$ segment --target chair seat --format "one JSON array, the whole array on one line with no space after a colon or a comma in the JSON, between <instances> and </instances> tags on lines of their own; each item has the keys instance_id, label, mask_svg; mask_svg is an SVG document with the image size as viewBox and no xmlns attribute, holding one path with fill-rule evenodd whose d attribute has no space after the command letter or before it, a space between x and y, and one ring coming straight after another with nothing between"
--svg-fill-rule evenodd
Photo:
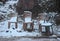
<instances>
[{"instance_id":1,"label":"chair seat","mask_svg":"<svg viewBox=\"0 0 60 41\"><path fill-rule=\"evenodd\" d=\"M31 22L31 18L30 17L26 17L25 20L26 24L28 22Z\"/></svg>"},{"instance_id":2,"label":"chair seat","mask_svg":"<svg viewBox=\"0 0 60 41\"><path fill-rule=\"evenodd\" d=\"M8 21L11 22L17 22L17 17L13 17Z\"/></svg>"}]
</instances>

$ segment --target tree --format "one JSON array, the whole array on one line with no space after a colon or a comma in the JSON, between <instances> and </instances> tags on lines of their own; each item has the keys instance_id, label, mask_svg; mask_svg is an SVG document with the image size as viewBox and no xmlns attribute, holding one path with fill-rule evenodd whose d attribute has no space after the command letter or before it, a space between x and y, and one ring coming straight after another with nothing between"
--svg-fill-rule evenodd
<instances>
[{"instance_id":1,"label":"tree","mask_svg":"<svg viewBox=\"0 0 60 41\"><path fill-rule=\"evenodd\" d=\"M7 0L0 0L1 3L2 1L4 5L6 1L9 1Z\"/></svg>"}]
</instances>

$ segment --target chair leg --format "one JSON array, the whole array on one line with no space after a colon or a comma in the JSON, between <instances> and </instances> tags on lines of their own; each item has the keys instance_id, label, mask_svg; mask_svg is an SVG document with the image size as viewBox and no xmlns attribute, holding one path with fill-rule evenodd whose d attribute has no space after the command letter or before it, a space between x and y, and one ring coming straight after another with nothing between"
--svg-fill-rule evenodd
<instances>
[{"instance_id":1,"label":"chair leg","mask_svg":"<svg viewBox=\"0 0 60 41\"><path fill-rule=\"evenodd\" d=\"M8 29L10 29L10 22L8 22Z\"/></svg>"},{"instance_id":2,"label":"chair leg","mask_svg":"<svg viewBox=\"0 0 60 41\"><path fill-rule=\"evenodd\" d=\"M24 22L23 27L23 28L25 32L27 28L27 24L25 23Z\"/></svg>"},{"instance_id":3,"label":"chair leg","mask_svg":"<svg viewBox=\"0 0 60 41\"><path fill-rule=\"evenodd\" d=\"M31 23L32 32L34 28L33 29L34 26L33 25L35 24Z\"/></svg>"},{"instance_id":4,"label":"chair leg","mask_svg":"<svg viewBox=\"0 0 60 41\"><path fill-rule=\"evenodd\" d=\"M17 21L15 24L17 30Z\"/></svg>"},{"instance_id":5,"label":"chair leg","mask_svg":"<svg viewBox=\"0 0 60 41\"><path fill-rule=\"evenodd\" d=\"M39 25L39 32L42 32L42 27L43 26Z\"/></svg>"}]
</instances>

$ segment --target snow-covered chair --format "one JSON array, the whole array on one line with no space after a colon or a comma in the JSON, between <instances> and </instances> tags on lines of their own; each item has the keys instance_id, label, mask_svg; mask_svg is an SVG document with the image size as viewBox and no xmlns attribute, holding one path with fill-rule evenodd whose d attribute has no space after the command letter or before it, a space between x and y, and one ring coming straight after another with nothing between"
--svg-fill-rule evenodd
<instances>
[{"instance_id":1,"label":"snow-covered chair","mask_svg":"<svg viewBox=\"0 0 60 41\"><path fill-rule=\"evenodd\" d=\"M24 30L29 30L27 29L32 30L33 30L33 26L32 17L32 12L28 11L24 11L24 21L23 26Z\"/></svg>"},{"instance_id":2,"label":"snow-covered chair","mask_svg":"<svg viewBox=\"0 0 60 41\"><path fill-rule=\"evenodd\" d=\"M8 21L8 30L10 28L10 24L13 23L15 23L15 28L17 28L17 17L15 17L17 16L13 17L9 20Z\"/></svg>"},{"instance_id":3,"label":"snow-covered chair","mask_svg":"<svg viewBox=\"0 0 60 41\"><path fill-rule=\"evenodd\" d=\"M32 12L28 11L24 11L24 17L23 15L24 19L24 22L28 22L27 23L32 21Z\"/></svg>"}]
</instances>

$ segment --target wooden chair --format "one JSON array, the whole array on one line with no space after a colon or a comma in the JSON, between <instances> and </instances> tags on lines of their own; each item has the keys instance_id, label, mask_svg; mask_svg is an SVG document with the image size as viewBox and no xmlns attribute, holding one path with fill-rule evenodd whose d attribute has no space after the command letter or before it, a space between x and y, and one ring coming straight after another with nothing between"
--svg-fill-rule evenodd
<instances>
[{"instance_id":1,"label":"wooden chair","mask_svg":"<svg viewBox=\"0 0 60 41\"><path fill-rule=\"evenodd\" d=\"M24 17L23 15L24 19L23 28L25 31L28 29L28 23L29 25L31 30L33 30L33 26L32 17L32 12L28 11L24 11Z\"/></svg>"},{"instance_id":2,"label":"wooden chair","mask_svg":"<svg viewBox=\"0 0 60 41\"><path fill-rule=\"evenodd\" d=\"M8 29L10 29L11 22L12 23L16 24L15 25L15 28L17 28L17 14L12 14L10 15L11 19L9 20L8 21Z\"/></svg>"}]
</instances>

